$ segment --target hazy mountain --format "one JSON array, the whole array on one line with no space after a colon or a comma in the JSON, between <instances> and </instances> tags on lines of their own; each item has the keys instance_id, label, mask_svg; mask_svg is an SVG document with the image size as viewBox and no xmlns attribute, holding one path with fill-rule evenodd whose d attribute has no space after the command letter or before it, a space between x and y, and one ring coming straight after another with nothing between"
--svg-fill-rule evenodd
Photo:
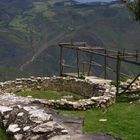
<instances>
[{"instance_id":1,"label":"hazy mountain","mask_svg":"<svg viewBox=\"0 0 140 140\"><path fill-rule=\"evenodd\" d=\"M134 18L129 11L121 4L117 2L107 3L100 3L100 2L88 4L80 4L75 1L67 0L2 0L0 2L0 79L6 80L6 79L18 77L22 76L37 75L41 75L41 76L57 74L59 73L59 53L58 42L71 40L76 41L86 41L93 46L96 45L109 48L125 48L133 50L139 49L140 39L140 25L132 19ZM74 51L71 56L70 51L67 55L65 52L66 62L75 62Z\"/></svg>"},{"instance_id":2,"label":"hazy mountain","mask_svg":"<svg viewBox=\"0 0 140 140\"><path fill-rule=\"evenodd\" d=\"M98 2L108 2L117 1L115 0L75 0L81 3L85 3Z\"/></svg>"}]
</instances>

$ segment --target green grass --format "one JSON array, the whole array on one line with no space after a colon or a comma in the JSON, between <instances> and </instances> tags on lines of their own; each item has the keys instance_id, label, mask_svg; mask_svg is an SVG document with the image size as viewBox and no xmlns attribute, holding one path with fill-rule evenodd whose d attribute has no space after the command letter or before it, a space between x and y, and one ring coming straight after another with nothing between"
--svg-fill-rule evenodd
<instances>
[{"instance_id":1,"label":"green grass","mask_svg":"<svg viewBox=\"0 0 140 140\"><path fill-rule=\"evenodd\" d=\"M44 17L51 18L56 14L49 8L48 3L44 2L33 2L33 7L31 11L31 13L42 13Z\"/></svg>"},{"instance_id":2,"label":"green grass","mask_svg":"<svg viewBox=\"0 0 140 140\"><path fill-rule=\"evenodd\" d=\"M4 130L0 128L0 140L11 140L6 134Z\"/></svg>"},{"instance_id":3,"label":"green grass","mask_svg":"<svg viewBox=\"0 0 140 140\"><path fill-rule=\"evenodd\" d=\"M89 110L85 111L78 111L80 112L74 111L63 111L60 113L64 114L68 114L74 116L80 117L84 117L85 119L85 124L83 128L84 131L89 132L95 132L100 133L98 132L108 133L113 135L122 137L126 140L139 140L140 138L140 124L139 126L140 120L140 104L136 103L132 104L126 103L117 103L113 105L112 105L106 113L103 113L102 110L96 109ZM100 122L99 120L101 119L107 119L107 121L105 122Z\"/></svg>"},{"instance_id":4,"label":"green grass","mask_svg":"<svg viewBox=\"0 0 140 140\"><path fill-rule=\"evenodd\" d=\"M19 92L16 94L19 96L32 96L34 98L46 99L50 100L54 99L55 100L63 98L62 97L62 96L71 95L75 98L72 100L77 100L82 98L82 96L77 95L73 93L67 92L61 92L49 90L45 91L35 90L31 91L29 91Z\"/></svg>"}]
</instances>

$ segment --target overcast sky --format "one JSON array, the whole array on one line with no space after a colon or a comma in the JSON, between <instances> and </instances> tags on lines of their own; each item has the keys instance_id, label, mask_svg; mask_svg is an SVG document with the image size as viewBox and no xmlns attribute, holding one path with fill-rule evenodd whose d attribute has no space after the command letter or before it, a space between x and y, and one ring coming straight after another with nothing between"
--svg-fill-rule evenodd
<instances>
[{"instance_id":1,"label":"overcast sky","mask_svg":"<svg viewBox=\"0 0 140 140\"><path fill-rule=\"evenodd\" d=\"M84 3L89 2L96 2L94 1L98 2L96 1L106 2L110 2L114 0L76 0L76 1Z\"/></svg>"}]
</instances>

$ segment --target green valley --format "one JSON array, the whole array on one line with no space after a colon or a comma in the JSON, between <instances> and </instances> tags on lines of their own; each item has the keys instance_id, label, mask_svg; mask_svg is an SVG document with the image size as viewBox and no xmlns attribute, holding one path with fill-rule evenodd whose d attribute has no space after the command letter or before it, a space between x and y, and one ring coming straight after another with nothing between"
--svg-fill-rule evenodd
<instances>
[{"instance_id":1,"label":"green valley","mask_svg":"<svg viewBox=\"0 0 140 140\"><path fill-rule=\"evenodd\" d=\"M138 23L133 19L133 16L125 6L118 2L106 3L102 3L80 4L74 1L68 0L26 0L22 1L16 0L8 1L10 0L1 0L0 3L0 69L1 73L0 76L0 80L5 80L12 79L16 77L25 77L31 75L40 76L44 76L57 75L59 72L59 49L57 46L58 43L62 41L85 41L89 44L93 46L100 46L113 49L119 49L126 48L132 50L139 49L140 39L140 27ZM72 62L72 60L69 60L69 54L65 55L66 61ZM75 60L74 55L71 59ZM13 75L13 70L16 71ZM6 69L6 74L5 75L5 70Z\"/></svg>"}]
</instances>

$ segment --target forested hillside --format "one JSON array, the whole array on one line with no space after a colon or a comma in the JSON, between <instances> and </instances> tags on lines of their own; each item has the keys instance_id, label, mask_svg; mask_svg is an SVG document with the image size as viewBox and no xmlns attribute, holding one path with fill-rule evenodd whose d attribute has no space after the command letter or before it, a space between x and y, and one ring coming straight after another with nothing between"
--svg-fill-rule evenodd
<instances>
[{"instance_id":1,"label":"forested hillside","mask_svg":"<svg viewBox=\"0 0 140 140\"><path fill-rule=\"evenodd\" d=\"M85 41L92 45L100 46L113 49L126 48L132 50L139 49L140 39L140 25L134 20L132 15L126 7L118 2L106 3L102 3L80 4L74 1L68 0L0 0L0 79L3 80L11 79L17 77L23 77L31 75L38 75L43 76L57 74L59 73L59 53L58 42L71 40L76 41ZM67 61L75 61L74 54L70 59L69 55L65 56Z\"/></svg>"}]
</instances>

